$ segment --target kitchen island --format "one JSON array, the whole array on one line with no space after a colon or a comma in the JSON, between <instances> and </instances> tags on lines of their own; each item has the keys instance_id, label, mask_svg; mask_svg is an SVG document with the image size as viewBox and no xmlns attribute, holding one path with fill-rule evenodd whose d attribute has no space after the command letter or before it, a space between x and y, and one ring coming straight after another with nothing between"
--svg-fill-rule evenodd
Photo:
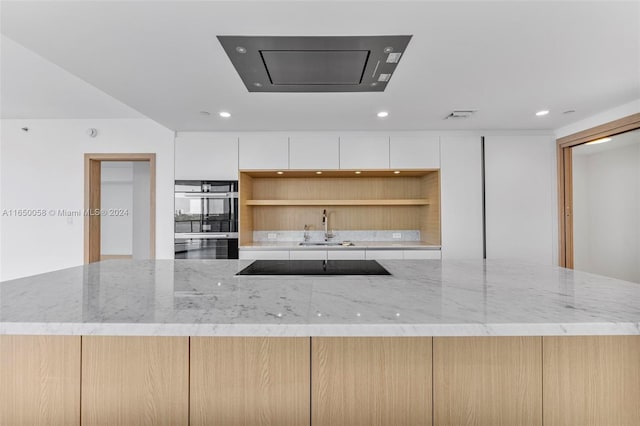
<instances>
[{"instance_id":1,"label":"kitchen island","mask_svg":"<svg viewBox=\"0 0 640 426\"><path fill-rule=\"evenodd\" d=\"M384 425L525 425L640 425L640 285L565 269L508 261L380 261L391 276L305 277L297 276L275 277L235 276L251 261L141 261L113 260L0 283L0 424L173 424Z\"/></svg>"}]
</instances>

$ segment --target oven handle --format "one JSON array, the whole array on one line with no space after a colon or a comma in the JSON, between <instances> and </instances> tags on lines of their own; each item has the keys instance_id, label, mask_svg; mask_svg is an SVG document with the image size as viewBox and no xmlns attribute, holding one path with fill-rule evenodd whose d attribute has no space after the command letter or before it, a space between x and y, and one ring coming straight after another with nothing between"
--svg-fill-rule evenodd
<instances>
[{"instance_id":1,"label":"oven handle","mask_svg":"<svg viewBox=\"0 0 640 426\"><path fill-rule=\"evenodd\" d=\"M238 198L238 192L218 193L189 193L175 192L175 198L200 198L223 199L231 199Z\"/></svg>"},{"instance_id":2,"label":"oven handle","mask_svg":"<svg viewBox=\"0 0 640 426\"><path fill-rule=\"evenodd\" d=\"M230 233L174 233L175 239L238 239L238 232L232 232Z\"/></svg>"}]
</instances>

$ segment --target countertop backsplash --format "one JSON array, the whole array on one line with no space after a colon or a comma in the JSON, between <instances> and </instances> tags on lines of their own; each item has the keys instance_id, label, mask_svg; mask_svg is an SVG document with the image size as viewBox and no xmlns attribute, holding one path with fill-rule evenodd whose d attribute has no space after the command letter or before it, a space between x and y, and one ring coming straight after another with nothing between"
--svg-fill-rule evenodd
<instances>
[{"instance_id":1,"label":"countertop backsplash","mask_svg":"<svg viewBox=\"0 0 640 426\"><path fill-rule=\"evenodd\" d=\"M351 230L347 231L333 230L334 237L330 240L335 242L348 241L357 241L361 242L372 241L380 242L383 241L396 242L421 241L419 230ZM294 231L277 231L253 231L253 242L301 242L304 238L304 230ZM308 233L310 237L310 241L324 241L324 231L320 230L309 230Z\"/></svg>"}]
</instances>

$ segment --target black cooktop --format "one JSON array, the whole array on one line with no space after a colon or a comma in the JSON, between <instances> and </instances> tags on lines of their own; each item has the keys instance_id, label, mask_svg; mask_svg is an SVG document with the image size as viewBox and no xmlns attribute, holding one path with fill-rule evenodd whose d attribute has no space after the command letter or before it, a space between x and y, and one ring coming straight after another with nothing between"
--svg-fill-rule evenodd
<instances>
[{"instance_id":1,"label":"black cooktop","mask_svg":"<svg viewBox=\"0 0 640 426\"><path fill-rule=\"evenodd\" d=\"M392 275L375 260L261 260L256 260L250 265L239 272L235 275L344 275Z\"/></svg>"}]
</instances>

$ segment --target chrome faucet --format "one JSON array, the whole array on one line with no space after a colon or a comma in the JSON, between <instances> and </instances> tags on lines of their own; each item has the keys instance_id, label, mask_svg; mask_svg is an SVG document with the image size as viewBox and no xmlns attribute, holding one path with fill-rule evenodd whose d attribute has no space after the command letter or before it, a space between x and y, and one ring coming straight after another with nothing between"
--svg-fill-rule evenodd
<instances>
[{"instance_id":1,"label":"chrome faucet","mask_svg":"<svg viewBox=\"0 0 640 426\"><path fill-rule=\"evenodd\" d=\"M322 221L324 229L324 237L325 241L329 241L329 239L331 239L335 237L335 235L332 230L330 233L328 230L328 218L327 211L325 208L323 211L323 217Z\"/></svg>"},{"instance_id":2,"label":"chrome faucet","mask_svg":"<svg viewBox=\"0 0 640 426\"><path fill-rule=\"evenodd\" d=\"M309 229L310 229L309 225L305 224L304 227L303 241L305 242L309 242L311 237L310 236Z\"/></svg>"}]
</instances>

